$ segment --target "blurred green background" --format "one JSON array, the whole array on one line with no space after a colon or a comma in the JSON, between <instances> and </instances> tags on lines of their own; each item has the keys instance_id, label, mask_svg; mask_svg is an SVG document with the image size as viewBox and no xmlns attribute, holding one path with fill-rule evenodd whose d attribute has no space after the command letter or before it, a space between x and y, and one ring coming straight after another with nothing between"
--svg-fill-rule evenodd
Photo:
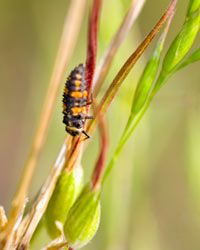
<instances>
[{"instance_id":1,"label":"blurred green background","mask_svg":"<svg viewBox=\"0 0 200 250\"><path fill-rule=\"evenodd\" d=\"M200 107L199 62L180 72L160 91L132 138L126 146L119 160L105 186L102 201L102 215L100 228L94 240L83 249L96 250L200 250L200 144ZM0 129L0 204L4 206L7 211L19 179L22 168L28 154L53 66L65 16L69 5L69 0L33 0L0 0L0 112L1 116ZM148 50L130 74L108 112L108 119L110 139L110 149L108 158L113 152L127 120L136 83L145 63L153 48L153 43ZM133 27L129 35L119 50L102 91L104 91L126 59L159 18L170 0L148 0L138 20ZM32 198L47 176L65 136L64 126L62 122L62 94L63 86L61 86L47 140L34 178L30 197ZM99 35L99 43L98 58L100 58L118 27L129 6L130 0L110 0L104 2ZM66 77L73 67L85 60L87 27L87 17L86 15L73 58L67 68ZM88 179L97 156L98 144L97 134L95 135L85 153L83 160L86 181ZM178 5L176 15L167 42L167 47L181 26L189 0L181 0Z\"/></svg>"}]
</instances>

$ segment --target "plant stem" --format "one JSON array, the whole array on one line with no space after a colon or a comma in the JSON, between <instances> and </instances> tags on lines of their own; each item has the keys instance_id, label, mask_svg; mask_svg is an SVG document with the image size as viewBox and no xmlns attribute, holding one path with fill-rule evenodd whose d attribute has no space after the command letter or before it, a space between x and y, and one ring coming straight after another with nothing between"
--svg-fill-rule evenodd
<instances>
[{"instance_id":1,"label":"plant stem","mask_svg":"<svg viewBox=\"0 0 200 250\"><path fill-rule=\"evenodd\" d=\"M99 128L101 141L101 146L99 156L95 167L93 171L91 183L92 183L92 190L97 189L100 187L102 180L103 175L104 173L106 157L108 149L108 140L107 125L103 114L100 113L98 117L99 124Z\"/></svg>"},{"instance_id":2,"label":"plant stem","mask_svg":"<svg viewBox=\"0 0 200 250\"><path fill-rule=\"evenodd\" d=\"M107 167L103 177L103 182L105 181L112 169L117 160L118 156L122 150L124 146L136 128L138 124L146 112L152 100L156 94L163 85L166 80L172 75L172 72L168 74L165 74L161 72L150 95L146 101L143 107L138 114L133 114L133 117L130 116L126 126L124 130L124 132L119 142L118 146L115 151L114 154Z\"/></svg>"},{"instance_id":3,"label":"plant stem","mask_svg":"<svg viewBox=\"0 0 200 250\"><path fill-rule=\"evenodd\" d=\"M126 130L128 129L128 125L126 128L125 132L124 132L122 137L121 138L117 148L116 149L113 156L108 165L104 174L102 183L104 183L106 179L110 173L112 169L115 164L118 157L118 156L122 150L127 141L130 137L130 136L133 132L137 126L139 122L142 118L146 111L149 105L150 104L146 103L145 107L141 110L139 114L136 116L132 125L128 132Z\"/></svg>"},{"instance_id":4,"label":"plant stem","mask_svg":"<svg viewBox=\"0 0 200 250\"><path fill-rule=\"evenodd\" d=\"M132 0L131 3L129 10L125 16L123 21L122 21L121 25L112 40L109 46L102 57L100 61L100 63L97 69L94 80L94 97L96 97L99 92L111 66L114 58L118 49L124 40L140 13L144 5L146 0Z\"/></svg>"},{"instance_id":5,"label":"plant stem","mask_svg":"<svg viewBox=\"0 0 200 250\"><path fill-rule=\"evenodd\" d=\"M65 21L62 35L58 51L54 68L50 81L49 86L43 106L37 129L35 134L30 152L28 159L25 164L24 168L18 188L13 200L9 220L6 229L6 237L10 237L12 230L18 219L21 214L24 204L31 182L35 169L41 150L45 142L46 137L56 98L60 84L66 70L66 66L70 59L76 43L82 21L86 0L72 0L70 8L67 17Z\"/></svg>"},{"instance_id":6,"label":"plant stem","mask_svg":"<svg viewBox=\"0 0 200 250\"><path fill-rule=\"evenodd\" d=\"M0 207L0 231L3 230L3 229L7 223L7 219L4 208L1 206Z\"/></svg>"},{"instance_id":7,"label":"plant stem","mask_svg":"<svg viewBox=\"0 0 200 250\"><path fill-rule=\"evenodd\" d=\"M46 181L43 185L37 198L32 207L30 212L29 213L24 219L25 222L22 229L19 230L21 234L18 238L18 242L14 243L17 245L19 244L19 249L23 246L28 246L31 238L37 226L45 211L47 206L55 187L58 178L62 170L66 160L64 156L66 155L67 149L67 140L63 145L58 156L54 165Z\"/></svg>"},{"instance_id":8,"label":"plant stem","mask_svg":"<svg viewBox=\"0 0 200 250\"><path fill-rule=\"evenodd\" d=\"M102 1L103 0L94 0L92 6L92 8L91 13L89 18L88 33L87 50L86 67L85 71L86 77L87 89L88 93L87 100L88 104L91 100L91 94L93 85L93 81L96 64L97 46L97 36L99 20L101 11ZM71 171L74 167L77 160L81 154L82 145L83 145L84 138L83 134L79 134L81 135L76 139L76 137L73 141L71 152L65 166L65 168ZM87 114L89 111L89 105L85 108L87 109Z\"/></svg>"},{"instance_id":9,"label":"plant stem","mask_svg":"<svg viewBox=\"0 0 200 250\"><path fill-rule=\"evenodd\" d=\"M133 67L142 55L147 47L151 44L152 41L158 33L163 25L169 17L173 15L177 0L172 0L169 6L162 16L153 28L132 54L126 61L117 74L110 85L103 97L99 106L98 105L97 113L100 112L105 113L112 102L122 84ZM95 118L88 125L88 131L93 131L96 125L97 121L96 117L99 115L97 114Z\"/></svg>"}]
</instances>

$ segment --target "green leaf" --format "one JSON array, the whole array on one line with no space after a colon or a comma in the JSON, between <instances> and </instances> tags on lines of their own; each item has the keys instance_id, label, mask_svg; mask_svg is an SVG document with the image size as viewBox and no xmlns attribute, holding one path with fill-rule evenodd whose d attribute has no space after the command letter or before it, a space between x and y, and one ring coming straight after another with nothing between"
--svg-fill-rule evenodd
<instances>
[{"instance_id":1,"label":"green leaf","mask_svg":"<svg viewBox=\"0 0 200 250\"><path fill-rule=\"evenodd\" d=\"M67 170L63 170L57 182L55 189L51 198L48 205L47 209L45 213L45 220L49 235L53 238L59 237L59 233L60 233L55 224L56 220L64 224L67 218L68 212L75 200L80 189L81 184L82 180L82 169L77 168L70 172L70 174Z\"/></svg>"},{"instance_id":2,"label":"green leaf","mask_svg":"<svg viewBox=\"0 0 200 250\"><path fill-rule=\"evenodd\" d=\"M91 190L90 185L87 185L82 192L70 210L65 224L64 227L64 232L69 246L76 249L82 248L85 245L93 238L98 228L100 220L100 196L99 191L93 190Z\"/></svg>"}]
</instances>

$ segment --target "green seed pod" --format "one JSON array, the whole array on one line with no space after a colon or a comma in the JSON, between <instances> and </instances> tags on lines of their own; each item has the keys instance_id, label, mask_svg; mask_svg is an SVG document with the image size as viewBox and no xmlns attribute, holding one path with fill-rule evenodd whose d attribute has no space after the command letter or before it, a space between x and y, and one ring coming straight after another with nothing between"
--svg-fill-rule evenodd
<instances>
[{"instance_id":1,"label":"green seed pod","mask_svg":"<svg viewBox=\"0 0 200 250\"><path fill-rule=\"evenodd\" d=\"M60 232L59 231L56 226L55 222L58 221L64 224L66 220L67 216L69 210L73 204L80 190L80 189L82 182L82 178L83 174L81 166L76 168L76 169L69 173L67 170L63 170L57 182L55 189L51 198L48 205L45 215L46 224L48 231L49 235L53 238L58 237Z\"/></svg>"},{"instance_id":2,"label":"green seed pod","mask_svg":"<svg viewBox=\"0 0 200 250\"><path fill-rule=\"evenodd\" d=\"M200 0L190 0L190 1L188 9L188 16L189 16L200 8Z\"/></svg>"},{"instance_id":3,"label":"green seed pod","mask_svg":"<svg viewBox=\"0 0 200 250\"><path fill-rule=\"evenodd\" d=\"M147 64L140 79L137 87L132 105L132 114L136 114L140 111L148 97L150 90L157 74L160 61L161 50L158 46L150 59Z\"/></svg>"},{"instance_id":4,"label":"green seed pod","mask_svg":"<svg viewBox=\"0 0 200 250\"><path fill-rule=\"evenodd\" d=\"M181 63L177 69L178 70L179 70L189 65L190 64L194 63L200 60L200 48L199 48L193 52L190 56Z\"/></svg>"},{"instance_id":5,"label":"green seed pod","mask_svg":"<svg viewBox=\"0 0 200 250\"><path fill-rule=\"evenodd\" d=\"M171 73L186 55L192 46L197 35L200 27L200 9L196 9L198 10L195 12L187 18L180 32L173 42L168 51L164 60L163 65L163 73L166 74Z\"/></svg>"},{"instance_id":6,"label":"green seed pod","mask_svg":"<svg viewBox=\"0 0 200 250\"><path fill-rule=\"evenodd\" d=\"M91 190L90 186L88 185L87 185L70 210L65 224L64 227L64 231L66 239L70 247L77 249L81 248L89 242L94 236L98 228L100 220L100 195L99 191Z\"/></svg>"}]
</instances>

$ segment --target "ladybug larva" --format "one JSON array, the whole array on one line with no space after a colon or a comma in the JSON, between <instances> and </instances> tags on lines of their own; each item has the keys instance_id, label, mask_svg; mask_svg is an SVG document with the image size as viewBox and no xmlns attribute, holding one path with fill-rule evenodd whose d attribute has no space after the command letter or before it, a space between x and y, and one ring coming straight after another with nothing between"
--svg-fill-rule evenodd
<instances>
[{"instance_id":1,"label":"ladybug larva","mask_svg":"<svg viewBox=\"0 0 200 250\"><path fill-rule=\"evenodd\" d=\"M63 122L66 126L66 132L73 136L80 135L78 134L83 133L87 138L91 137L85 132L84 127L86 119L92 119L92 116L88 116L87 113L87 105L92 104L90 103L92 102L88 103L88 94L85 77L85 68L83 64L78 65L74 70L72 70L65 84L64 92L63 97L63 112L64 116L63 118Z\"/></svg>"}]
</instances>

